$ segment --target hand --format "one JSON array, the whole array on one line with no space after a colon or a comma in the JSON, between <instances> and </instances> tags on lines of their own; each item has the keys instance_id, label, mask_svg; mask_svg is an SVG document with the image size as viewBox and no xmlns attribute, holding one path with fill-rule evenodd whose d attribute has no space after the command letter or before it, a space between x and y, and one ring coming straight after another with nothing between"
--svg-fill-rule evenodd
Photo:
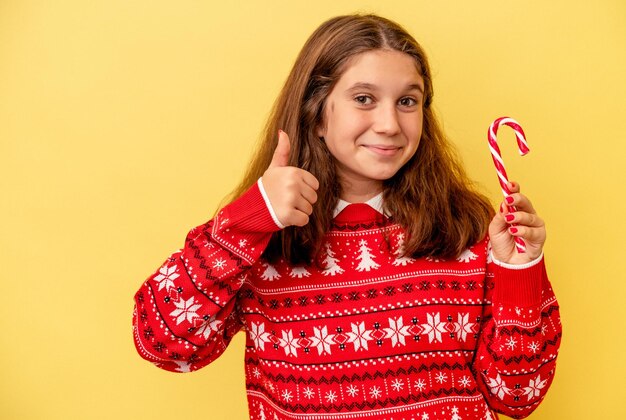
<instances>
[{"instance_id":1,"label":"hand","mask_svg":"<svg viewBox=\"0 0 626 420\"><path fill-rule=\"evenodd\" d=\"M537 214L528 198L519 193L520 189L519 185L509 181L508 186L511 193L512 202L503 201L500 207L500 212L495 215L489 226L489 233L493 256L501 262L512 264L523 264L534 260L540 256L546 239L546 231L544 222ZM516 251L514 237L521 237L526 245L526 252L521 254ZM509 212L508 206L516 206L517 212Z\"/></svg>"},{"instance_id":2,"label":"hand","mask_svg":"<svg viewBox=\"0 0 626 420\"><path fill-rule=\"evenodd\" d=\"M262 180L265 191L279 221L285 226L305 226L308 222L313 210L313 204L318 200L316 191L319 187L319 182L310 172L293 166L288 166L288 160L290 148L290 140L286 133L280 130L278 142L271 163L263 175Z\"/></svg>"}]
</instances>

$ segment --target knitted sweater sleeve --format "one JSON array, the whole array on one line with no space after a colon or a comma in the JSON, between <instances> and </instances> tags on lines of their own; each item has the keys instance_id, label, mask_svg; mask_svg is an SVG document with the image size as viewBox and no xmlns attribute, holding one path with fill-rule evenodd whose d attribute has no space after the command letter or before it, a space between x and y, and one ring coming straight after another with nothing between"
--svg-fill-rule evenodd
<instances>
[{"instance_id":1,"label":"knitted sweater sleeve","mask_svg":"<svg viewBox=\"0 0 626 420\"><path fill-rule=\"evenodd\" d=\"M488 262L486 285L487 283L486 303L478 346L473 366L479 387L493 410L514 418L525 418L537 407L544 397L554 377L556 360L561 337L561 327L558 304L547 276L543 257L537 261L519 269L496 262Z\"/></svg>"},{"instance_id":2,"label":"knitted sweater sleeve","mask_svg":"<svg viewBox=\"0 0 626 420\"><path fill-rule=\"evenodd\" d=\"M157 271L145 281L135 295L135 308L133 314L133 332L136 349L143 358L166 370L178 372L193 371L205 366L222 354L233 336L242 326L235 309L237 293L247 276L247 271L260 257L274 232L279 230L264 199L262 186L257 183L238 199L219 211L215 218L189 231L183 248L170 256Z\"/></svg>"}]
</instances>

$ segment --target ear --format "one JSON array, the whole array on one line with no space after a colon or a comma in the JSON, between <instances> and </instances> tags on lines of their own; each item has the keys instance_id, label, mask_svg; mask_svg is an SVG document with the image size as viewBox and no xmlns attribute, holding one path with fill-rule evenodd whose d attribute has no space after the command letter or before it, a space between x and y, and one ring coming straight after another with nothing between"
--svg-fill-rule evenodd
<instances>
[{"instance_id":1,"label":"ear","mask_svg":"<svg viewBox=\"0 0 626 420\"><path fill-rule=\"evenodd\" d=\"M325 129L322 125L318 125L316 128L316 133L317 137L323 138L325 135Z\"/></svg>"},{"instance_id":2,"label":"ear","mask_svg":"<svg viewBox=\"0 0 626 420\"><path fill-rule=\"evenodd\" d=\"M326 113L327 113L326 106L326 99L325 99L322 105L321 114L321 121L319 121L315 128L315 132L317 137L320 138L324 138L326 134L327 129L326 128L326 122L327 118Z\"/></svg>"},{"instance_id":3,"label":"ear","mask_svg":"<svg viewBox=\"0 0 626 420\"><path fill-rule=\"evenodd\" d=\"M317 137L321 138L325 137L327 129L326 126L324 119L321 119L323 120L319 122L315 129L315 132Z\"/></svg>"}]
</instances>

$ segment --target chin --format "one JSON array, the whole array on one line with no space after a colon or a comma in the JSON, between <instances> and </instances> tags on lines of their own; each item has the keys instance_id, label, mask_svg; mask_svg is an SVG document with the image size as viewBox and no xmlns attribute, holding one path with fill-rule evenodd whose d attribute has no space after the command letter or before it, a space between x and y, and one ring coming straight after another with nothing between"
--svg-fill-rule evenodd
<instances>
[{"instance_id":1,"label":"chin","mask_svg":"<svg viewBox=\"0 0 626 420\"><path fill-rule=\"evenodd\" d=\"M392 172L388 172L376 174L371 176L371 180L372 179L379 181L385 181L390 179L395 176L398 171L394 171Z\"/></svg>"}]
</instances>

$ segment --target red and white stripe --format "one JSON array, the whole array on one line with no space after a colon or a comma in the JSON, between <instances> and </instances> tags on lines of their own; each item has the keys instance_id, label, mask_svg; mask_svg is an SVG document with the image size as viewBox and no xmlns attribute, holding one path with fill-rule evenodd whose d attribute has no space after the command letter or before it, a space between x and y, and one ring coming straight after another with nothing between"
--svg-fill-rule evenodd
<instances>
[{"instance_id":1,"label":"red and white stripe","mask_svg":"<svg viewBox=\"0 0 626 420\"><path fill-rule=\"evenodd\" d=\"M507 117L502 117L495 120L490 126L488 132L488 140L493 160L504 197L508 197L511 193L507 186L508 178L497 141L497 132L500 126L507 125L513 129L517 139L518 147L521 156L526 155L530 150L528 146L524 132L518 122L511 118ZM516 237L515 240L517 251L524 254L526 247L522 238ZM514 212L518 210L513 206L508 206L509 212Z\"/></svg>"}]
</instances>

